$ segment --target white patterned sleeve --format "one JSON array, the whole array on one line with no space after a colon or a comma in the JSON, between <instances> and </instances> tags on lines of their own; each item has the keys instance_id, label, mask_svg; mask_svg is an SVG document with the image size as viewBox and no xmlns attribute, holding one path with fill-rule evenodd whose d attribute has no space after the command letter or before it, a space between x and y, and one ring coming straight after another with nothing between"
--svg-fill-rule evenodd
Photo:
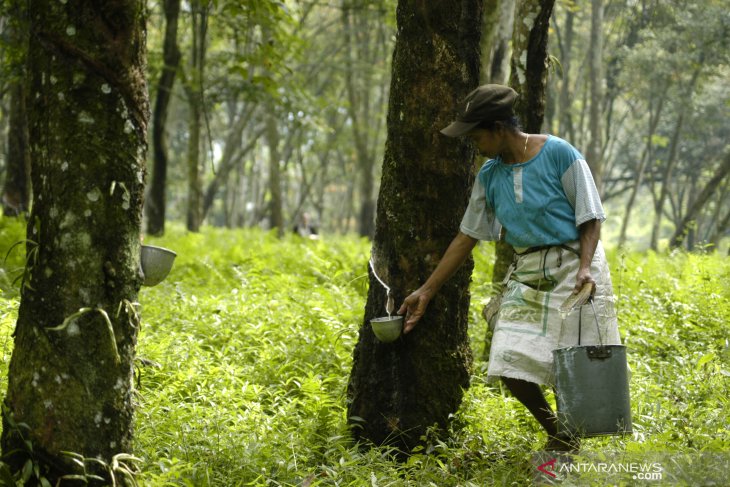
<instances>
[{"instance_id":1,"label":"white patterned sleeve","mask_svg":"<svg viewBox=\"0 0 730 487\"><path fill-rule=\"evenodd\" d=\"M497 219L491 206L487 206L485 189L477 176L474 183L469 201L468 206L461 222L460 229L461 232L473 238L480 240L492 241L499 240L501 228L501 224Z\"/></svg>"},{"instance_id":2,"label":"white patterned sleeve","mask_svg":"<svg viewBox=\"0 0 730 487\"><path fill-rule=\"evenodd\" d=\"M566 195L575 212L576 226L591 220L597 219L602 222L606 219L605 211L602 205L599 194L590 170L586 161L581 159L576 159L565 172L561 178L561 182Z\"/></svg>"}]
</instances>

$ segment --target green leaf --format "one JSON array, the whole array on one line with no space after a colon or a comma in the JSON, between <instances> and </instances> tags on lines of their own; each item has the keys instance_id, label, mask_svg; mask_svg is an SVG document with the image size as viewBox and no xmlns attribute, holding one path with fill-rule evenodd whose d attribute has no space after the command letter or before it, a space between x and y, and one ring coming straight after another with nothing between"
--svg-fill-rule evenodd
<instances>
[{"instance_id":1,"label":"green leaf","mask_svg":"<svg viewBox=\"0 0 730 487\"><path fill-rule=\"evenodd\" d=\"M28 459L25 463L22 470L21 475L21 479L24 484L28 482L32 475L33 471L33 463L31 459Z\"/></svg>"},{"instance_id":2,"label":"green leaf","mask_svg":"<svg viewBox=\"0 0 730 487\"><path fill-rule=\"evenodd\" d=\"M695 370L698 370L702 368L702 366L709 362L713 360L716 356L714 352L711 352L704 355L700 358L695 366Z\"/></svg>"}]
</instances>

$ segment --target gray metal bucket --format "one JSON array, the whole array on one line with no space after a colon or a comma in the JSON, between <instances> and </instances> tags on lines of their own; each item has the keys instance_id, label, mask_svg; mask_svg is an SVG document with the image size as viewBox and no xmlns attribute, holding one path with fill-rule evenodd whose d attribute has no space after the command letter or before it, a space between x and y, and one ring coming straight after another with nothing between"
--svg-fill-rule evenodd
<instances>
[{"instance_id":1,"label":"gray metal bucket","mask_svg":"<svg viewBox=\"0 0 730 487\"><path fill-rule=\"evenodd\" d=\"M585 437L590 436L627 434L632 432L628 371L626 357L626 347L622 345L605 345L601 346L577 346L553 350L555 369L558 429L559 433Z\"/></svg>"},{"instance_id":2,"label":"gray metal bucket","mask_svg":"<svg viewBox=\"0 0 730 487\"><path fill-rule=\"evenodd\" d=\"M632 432L629 385L629 377L626 354L626 347L622 345L604 345L592 298L588 299L592 308L600 345L581 346L580 342L582 321L582 309L579 321L578 346L553 350L555 370L558 430L560 434L583 437L605 435L620 435Z\"/></svg>"}]
</instances>

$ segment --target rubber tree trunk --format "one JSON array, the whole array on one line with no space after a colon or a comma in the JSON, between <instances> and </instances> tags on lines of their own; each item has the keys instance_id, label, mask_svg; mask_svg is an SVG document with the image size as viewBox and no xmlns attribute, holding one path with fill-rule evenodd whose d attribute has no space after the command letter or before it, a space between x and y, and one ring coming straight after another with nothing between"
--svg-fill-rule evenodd
<instances>
[{"instance_id":1,"label":"rubber tree trunk","mask_svg":"<svg viewBox=\"0 0 730 487\"><path fill-rule=\"evenodd\" d=\"M29 119L33 185L37 190L27 230L27 260L3 414L2 450L16 472L29 458L39 466L39 473L54 485L61 474L81 473L78 464L62 452L74 452L92 460L85 462L88 470L106 478L104 485L111 483L107 472L99 470L96 458L109 463L116 454L131 451L133 422L133 365L139 322L135 309L141 278L139 271L140 237L149 103L145 81L145 2L102 2L79 0L70 5L54 0L30 1L31 35L29 53Z\"/></svg>"},{"instance_id":2,"label":"rubber tree trunk","mask_svg":"<svg viewBox=\"0 0 730 487\"><path fill-rule=\"evenodd\" d=\"M515 105L515 112L524 125L524 130L529 133L540 133L544 117L548 67L547 62L548 31L550 18L555 0L524 0L518 3L514 19L523 19L515 24L513 35L513 51L511 61L510 85L520 94ZM501 240L495 243L495 264L493 269L492 282L499 290L513 257L514 251L510 245ZM482 313L489 322L496 318L496 311L500 301L493 298ZM483 356L488 357L488 338L485 343Z\"/></svg>"},{"instance_id":3,"label":"rubber tree trunk","mask_svg":"<svg viewBox=\"0 0 730 487\"><path fill-rule=\"evenodd\" d=\"M467 202L472 180L473 150L465 141L449 139L438 132L454 118L456 103L478 84L481 1L425 2L418 0L400 0L397 9L398 34L393 57L387 136L372 255L378 275L392 288L394 301L400 304L407 293L417 288L431 273L456 233ZM348 415L355 438L366 442L394 444L405 452L413 448L432 425L445 426L460 404L464 388L468 387L471 355L467 334L467 323L469 299L468 284L473 264L470 259L443 288L431 303L428 312L411 333L390 344L379 343L371 331L369 320L385 314L386 292L371 273L364 319L354 354L354 361L348 389Z\"/></svg>"},{"instance_id":4,"label":"rubber tree trunk","mask_svg":"<svg viewBox=\"0 0 730 487\"><path fill-rule=\"evenodd\" d=\"M177 70L179 66L181 55L177 42L178 23L181 0L164 0L164 10L166 22L163 49L164 66L159 80L153 114L153 127L152 131L153 147L153 170L151 176L150 187L146 198L145 209L147 220L147 233L154 235L164 234L166 213L166 200L165 195L168 159L167 153L166 120Z\"/></svg>"}]
</instances>

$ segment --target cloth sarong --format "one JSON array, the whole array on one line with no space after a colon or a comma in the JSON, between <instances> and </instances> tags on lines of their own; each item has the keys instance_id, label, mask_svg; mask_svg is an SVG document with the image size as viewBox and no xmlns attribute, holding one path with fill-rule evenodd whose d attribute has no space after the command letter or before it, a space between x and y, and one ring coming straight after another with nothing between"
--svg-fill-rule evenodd
<instances>
[{"instance_id":1,"label":"cloth sarong","mask_svg":"<svg viewBox=\"0 0 730 487\"><path fill-rule=\"evenodd\" d=\"M563 319L558 308L572 294L580 261L578 253L579 242L575 241L564 244L574 250L556 246L516 255L505 285L491 343L488 374L490 380L502 377L520 379L539 384L554 385L553 350L578 345L580 332L580 345L599 345L599 339L596 321L590 302L575 309ZM597 285L593 299L602 344L619 345L620 340L610 273L602 244L599 240L591 266L591 274Z\"/></svg>"}]
</instances>

